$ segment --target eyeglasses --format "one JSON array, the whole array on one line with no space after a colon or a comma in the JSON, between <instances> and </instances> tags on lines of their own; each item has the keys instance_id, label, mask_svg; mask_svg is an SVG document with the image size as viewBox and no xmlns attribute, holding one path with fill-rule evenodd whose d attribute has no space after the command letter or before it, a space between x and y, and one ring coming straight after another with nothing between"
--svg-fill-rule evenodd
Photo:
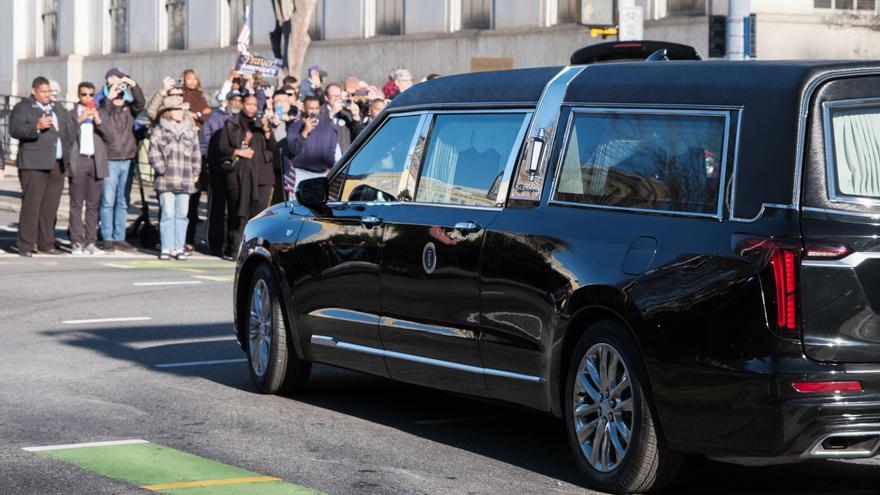
<instances>
[{"instance_id":1,"label":"eyeglasses","mask_svg":"<svg viewBox=\"0 0 880 495\"><path fill-rule=\"evenodd\" d=\"M79 93L79 96L82 97L94 97L95 93Z\"/></svg>"}]
</instances>

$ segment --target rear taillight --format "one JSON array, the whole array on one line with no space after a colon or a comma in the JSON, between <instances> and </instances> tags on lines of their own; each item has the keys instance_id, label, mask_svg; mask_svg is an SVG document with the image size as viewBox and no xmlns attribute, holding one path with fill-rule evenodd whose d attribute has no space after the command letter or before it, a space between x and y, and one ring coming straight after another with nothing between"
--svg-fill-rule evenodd
<instances>
[{"instance_id":1,"label":"rear taillight","mask_svg":"<svg viewBox=\"0 0 880 495\"><path fill-rule=\"evenodd\" d=\"M792 383L793 388L798 392L803 393L828 393L851 392L862 392L863 388L860 382L856 381L832 381L828 382L798 382Z\"/></svg>"},{"instance_id":2,"label":"rear taillight","mask_svg":"<svg viewBox=\"0 0 880 495\"><path fill-rule=\"evenodd\" d=\"M797 331L796 307L797 295L797 270L796 266L797 258L796 253L792 250L777 248L773 252L770 262L773 270L775 287L777 316L776 323L778 328L789 331Z\"/></svg>"}]
</instances>

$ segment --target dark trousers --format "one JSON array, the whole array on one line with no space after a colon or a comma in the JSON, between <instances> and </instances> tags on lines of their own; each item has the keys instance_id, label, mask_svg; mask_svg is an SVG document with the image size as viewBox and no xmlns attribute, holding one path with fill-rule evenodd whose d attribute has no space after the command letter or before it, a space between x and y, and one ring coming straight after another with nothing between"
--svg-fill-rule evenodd
<instances>
[{"instance_id":1,"label":"dark trousers","mask_svg":"<svg viewBox=\"0 0 880 495\"><path fill-rule=\"evenodd\" d=\"M236 188L227 189L227 193L230 201L230 205L233 206L227 219L227 244L226 251L230 254L235 255L242 239L243 231L248 221L265 209L272 194L272 185L262 185L258 187L258 201L257 206L251 208L249 216L245 217L239 216L240 189Z\"/></svg>"},{"instance_id":2,"label":"dark trousers","mask_svg":"<svg viewBox=\"0 0 880 495\"><path fill-rule=\"evenodd\" d=\"M55 161L51 170L19 170L19 175L22 191L22 204L20 212L17 245L21 252L32 252L37 248L43 251L54 249L55 238L54 231L55 222L60 201L64 187L64 178L60 161Z\"/></svg>"},{"instance_id":3,"label":"dark trousers","mask_svg":"<svg viewBox=\"0 0 880 495\"><path fill-rule=\"evenodd\" d=\"M96 165L93 157L80 156L77 165L75 174L69 181L70 207L70 218L69 223L71 244L89 245L96 242L102 191L103 191L103 179L97 179ZM83 232L83 206L84 202L86 211L85 220L85 228Z\"/></svg>"},{"instance_id":4,"label":"dark trousers","mask_svg":"<svg viewBox=\"0 0 880 495\"><path fill-rule=\"evenodd\" d=\"M226 239L226 231L227 215L235 212L234 208L227 193L226 178L226 173L218 170L216 173L212 171L209 175L208 208L207 242L210 249L219 251L223 249L224 242Z\"/></svg>"},{"instance_id":5,"label":"dark trousers","mask_svg":"<svg viewBox=\"0 0 880 495\"><path fill-rule=\"evenodd\" d=\"M199 190L189 196L188 211L187 217L188 221L187 229L185 239L186 244L195 245L195 238L197 226L199 219L199 208L202 191Z\"/></svg>"}]
</instances>

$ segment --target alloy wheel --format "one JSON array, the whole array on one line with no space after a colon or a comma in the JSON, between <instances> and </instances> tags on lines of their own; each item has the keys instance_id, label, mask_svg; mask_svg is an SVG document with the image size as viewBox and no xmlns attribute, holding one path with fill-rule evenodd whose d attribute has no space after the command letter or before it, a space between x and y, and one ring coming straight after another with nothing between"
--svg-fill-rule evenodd
<instances>
[{"instance_id":1,"label":"alloy wheel","mask_svg":"<svg viewBox=\"0 0 880 495\"><path fill-rule=\"evenodd\" d=\"M273 332L272 317L272 303L268 286L263 279L258 279L254 286L250 305L249 320L249 348L250 360L253 371L258 377L262 377L266 372L268 364Z\"/></svg>"},{"instance_id":2,"label":"alloy wheel","mask_svg":"<svg viewBox=\"0 0 880 495\"><path fill-rule=\"evenodd\" d=\"M628 370L619 352L611 345L604 343L598 343L589 348L577 368L573 388L573 413L572 418L580 449L588 463L599 472L608 473L617 468L625 457L631 438L634 423L633 406L633 390Z\"/></svg>"}]
</instances>

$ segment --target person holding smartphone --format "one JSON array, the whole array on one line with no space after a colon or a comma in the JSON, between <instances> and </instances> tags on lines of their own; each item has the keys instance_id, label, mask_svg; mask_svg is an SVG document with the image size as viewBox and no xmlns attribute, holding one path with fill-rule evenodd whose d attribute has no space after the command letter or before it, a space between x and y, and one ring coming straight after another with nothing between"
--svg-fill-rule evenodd
<instances>
[{"instance_id":1,"label":"person holding smartphone","mask_svg":"<svg viewBox=\"0 0 880 495\"><path fill-rule=\"evenodd\" d=\"M304 101L304 112L303 119L292 123L288 128L287 139L288 158L294 167L295 181L293 188L294 192L300 181L316 177L325 176L333 165L342 155L336 130L329 120L320 119L321 105L317 97L306 97Z\"/></svg>"},{"instance_id":2,"label":"person holding smartphone","mask_svg":"<svg viewBox=\"0 0 880 495\"><path fill-rule=\"evenodd\" d=\"M105 110L97 108L95 102L96 88L91 82L81 82L78 87L78 102L73 111L68 113L68 129L66 145L69 150L69 165L66 169L66 174L69 178L70 214L69 224L71 251L72 255L101 255L105 252L96 247L98 224L104 180L109 174L107 151L107 143L112 139L109 127L103 125L107 115ZM85 224L83 220L83 205L85 205Z\"/></svg>"}]
</instances>

